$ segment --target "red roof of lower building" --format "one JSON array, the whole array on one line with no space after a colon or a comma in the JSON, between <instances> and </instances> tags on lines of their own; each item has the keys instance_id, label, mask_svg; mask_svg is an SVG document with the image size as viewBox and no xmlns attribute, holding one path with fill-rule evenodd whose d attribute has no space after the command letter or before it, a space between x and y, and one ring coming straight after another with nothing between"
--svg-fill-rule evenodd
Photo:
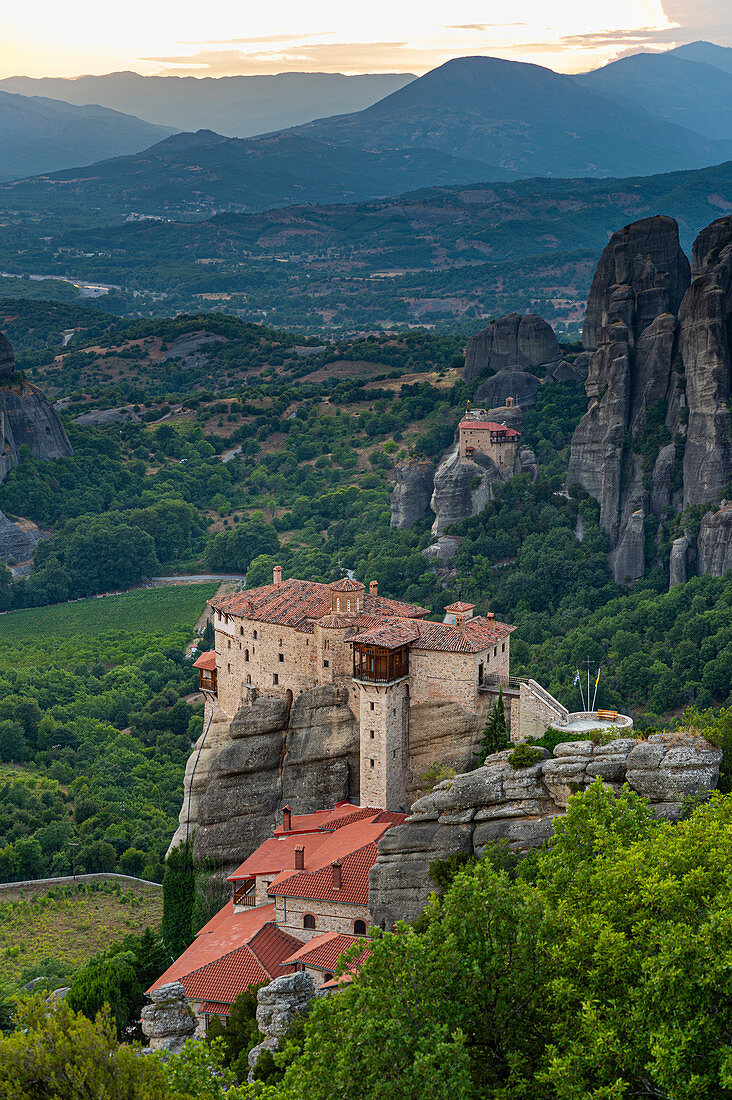
<instances>
[{"instance_id":1,"label":"red roof of lower building","mask_svg":"<svg viewBox=\"0 0 732 1100\"><path fill-rule=\"evenodd\" d=\"M518 438L521 434L516 430L495 422L472 420L467 419L460 422L459 429L468 429L488 430L492 432L500 433L509 439Z\"/></svg>"},{"instance_id":2,"label":"red roof of lower building","mask_svg":"<svg viewBox=\"0 0 732 1100\"><path fill-rule=\"evenodd\" d=\"M268 922L248 943L233 951L184 976L182 980L188 999L232 1004L238 995L254 985L268 984L273 979L290 971L290 967L283 963L300 941Z\"/></svg>"},{"instance_id":3,"label":"red roof of lower building","mask_svg":"<svg viewBox=\"0 0 732 1100\"><path fill-rule=\"evenodd\" d=\"M282 875L271 884L268 893L272 896L283 896L360 905L368 905L369 881L369 871L376 861L378 844L374 841L344 856L334 857L317 870L298 872L291 875ZM340 862L341 886L335 888L332 862ZM323 855L324 845L319 852L319 858Z\"/></svg>"},{"instance_id":4,"label":"red roof of lower building","mask_svg":"<svg viewBox=\"0 0 732 1100\"><path fill-rule=\"evenodd\" d=\"M297 951L286 960L286 965L299 963L305 966L326 971L334 971L340 958L353 944L364 943L364 937L355 936L333 932L329 932L315 937ZM352 969L361 963L370 955L371 951L366 944L355 962L348 969Z\"/></svg>"},{"instance_id":5,"label":"red roof of lower building","mask_svg":"<svg viewBox=\"0 0 732 1100\"><path fill-rule=\"evenodd\" d=\"M193 667L200 669L211 671L216 670L216 651L212 650L201 654L194 663Z\"/></svg>"}]
</instances>

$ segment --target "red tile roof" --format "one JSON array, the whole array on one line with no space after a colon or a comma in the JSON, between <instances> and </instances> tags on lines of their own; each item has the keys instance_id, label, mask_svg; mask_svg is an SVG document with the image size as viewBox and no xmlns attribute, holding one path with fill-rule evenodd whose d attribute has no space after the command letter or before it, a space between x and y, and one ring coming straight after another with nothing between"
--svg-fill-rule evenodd
<instances>
[{"instance_id":1,"label":"red tile roof","mask_svg":"<svg viewBox=\"0 0 732 1100\"><path fill-rule=\"evenodd\" d=\"M418 621L418 638L410 644L410 649L433 651L476 653L487 650L505 640L517 628L479 615L468 620L462 628L442 623Z\"/></svg>"},{"instance_id":2,"label":"red tile roof","mask_svg":"<svg viewBox=\"0 0 732 1100\"><path fill-rule=\"evenodd\" d=\"M329 834L325 832L317 831L304 834L293 833L272 837L265 841L228 877L228 881L233 882L269 873L279 874L286 870L295 871L295 847L305 848L305 867L315 851L323 842Z\"/></svg>"},{"instance_id":3,"label":"red tile roof","mask_svg":"<svg viewBox=\"0 0 732 1100\"><path fill-rule=\"evenodd\" d=\"M382 624L352 637L355 643L375 645L387 649L395 649L418 639L419 633L416 620L386 620Z\"/></svg>"},{"instance_id":4,"label":"red tile roof","mask_svg":"<svg viewBox=\"0 0 732 1100\"><path fill-rule=\"evenodd\" d=\"M465 602L459 601L445 606L445 611L448 612L459 613L474 609L476 605Z\"/></svg>"},{"instance_id":5,"label":"red tile roof","mask_svg":"<svg viewBox=\"0 0 732 1100\"><path fill-rule=\"evenodd\" d=\"M271 923L266 925L250 942L235 950L186 975L181 979L188 998L195 1000L232 1003L239 994L254 985L268 984L271 980L290 970L283 962L300 942Z\"/></svg>"},{"instance_id":6,"label":"red tile roof","mask_svg":"<svg viewBox=\"0 0 732 1100\"><path fill-rule=\"evenodd\" d=\"M332 591L339 592L349 592L362 591L364 587L363 583L351 578L347 577L334 582L329 585Z\"/></svg>"},{"instance_id":7,"label":"red tile roof","mask_svg":"<svg viewBox=\"0 0 732 1100\"><path fill-rule=\"evenodd\" d=\"M309 814L291 816L291 828L285 832L281 823L274 831L274 835L289 835L296 832L310 832L333 828L333 823L339 819L361 810L363 808L345 801L336 803L332 809L317 810ZM374 808L373 813L379 812Z\"/></svg>"},{"instance_id":8,"label":"red tile roof","mask_svg":"<svg viewBox=\"0 0 732 1100\"><path fill-rule=\"evenodd\" d=\"M186 975L241 947L253 938L265 924L275 920L275 910L273 904L251 908L239 913L234 914L232 902L230 900L199 932L193 942L179 958L175 960L150 988L178 980L183 980Z\"/></svg>"},{"instance_id":9,"label":"red tile roof","mask_svg":"<svg viewBox=\"0 0 732 1100\"><path fill-rule=\"evenodd\" d=\"M334 971L342 954L358 942L364 943L364 937L355 936L333 932L329 932L315 937L303 946L286 960L286 964L292 964L299 963L306 966L329 971ZM365 945L357 960L348 967L352 969L364 961L371 953L370 948Z\"/></svg>"},{"instance_id":10,"label":"red tile roof","mask_svg":"<svg viewBox=\"0 0 732 1100\"><path fill-rule=\"evenodd\" d=\"M201 654L194 663L193 667L200 669L212 671L216 669L216 651L212 650Z\"/></svg>"},{"instance_id":11,"label":"red tile roof","mask_svg":"<svg viewBox=\"0 0 732 1100\"><path fill-rule=\"evenodd\" d=\"M462 420L459 425L461 429L466 428L482 430L487 430L504 434L507 438L518 438L521 434L516 430L495 422L472 420Z\"/></svg>"},{"instance_id":12,"label":"red tile roof","mask_svg":"<svg viewBox=\"0 0 732 1100\"><path fill-rule=\"evenodd\" d=\"M367 905L369 888L369 871L376 861L377 853L377 842L372 842L342 857L335 856L318 870L298 872L290 876L282 875L270 885L269 892L271 896L283 896L362 905ZM333 869L331 864L337 858L341 864L341 888L335 888L333 884ZM324 853L325 844L319 853L319 859Z\"/></svg>"},{"instance_id":13,"label":"red tile roof","mask_svg":"<svg viewBox=\"0 0 732 1100\"><path fill-rule=\"evenodd\" d=\"M230 595L215 598L209 601L210 606L225 615L233 615L260 621L279 624L306 631L312 631L312 622L331 615L331 586L319 583L289 578L278 585L272 584ZM379 616L417 618L427 615L428 609L378 596L364 594L363 609L367 614ZM358 582L347 582L357 585L359 592L363 586Z\"/></svg>"},{"instance_id":14,"label":"red tile roof","mask_svg":"<svg viewBox=\"0 0 732 1100\"><path fill-rule=\"evenodd\" d=\"M317 621L320 627L328 629L344 629L352 626L352 617L341 615L328 615Z\"/></svg>"},{"instance_id":15,"label":"red tile roof","mask_svg":"<svg viewBox=\"0 0 732 1100\"><path fill-rule=\"evenodd\" d=\"M211 1015L215 1014L221 1016L229 1016L231 1013L231 1005L222 1003L209 1001L202 1004L200 1009L200 1013L206 1015Z\"/></svg>"}]
</instances>

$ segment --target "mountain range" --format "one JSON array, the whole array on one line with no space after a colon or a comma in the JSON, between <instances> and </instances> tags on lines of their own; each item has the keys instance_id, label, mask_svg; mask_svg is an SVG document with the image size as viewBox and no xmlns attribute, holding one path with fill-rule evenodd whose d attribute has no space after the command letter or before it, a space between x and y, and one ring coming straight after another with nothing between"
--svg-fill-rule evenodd
<instances>
[{"instance_id":1,"label":"mountain range","mask_svg":"<svg viewBox=\"0 0 732 1100\"><path fill-rule=\"evenodd\" d=\"M94 160L138 152L172 133L170 128L152 124L139 118L100 106L77 106L44 97L32 97L0 91L0 180L8 180L73 166Z\"/></svg>"},{"instance_id":2,"label":"mountain range","mask_svg":"<svg viewBox=\"0 0 732 1100\"><path fill-rule=\"evenodd\" d=\"M255 210L297 203L356 201L439 184L508 180L535 176L602 177L657 173L716 164L732 156L732 138L719 140L653 114L629 98L629 77L621 81L603 69L605 82L613 85L611 94L586 86L597 74L575 79L536 65L483 57L453 59L362 110L247 139L226 138L212 131L174 135L142 152L12 186L13 203L23 208L71 211L74 206L105 221L135 215L166 217L199 216L222 210ZM705 63L669 58L668 67L687 65L694 75L709 70L717 87L718 101L724 101L724 85L732 76Z\"/></svg>"},{"instance_id":3,"label":"mountain range","mask_svg":"<svg viewBox=\"0 0 732 1100\"><path fill-rule=\"evenodd\" d=\"M118 72L99 76L83 76L75 78L43 78L13 77L0 80L0 89L29 96L46 96L76 105L97 104L133 115L169 129L192 131L208 129L230 137L245 137L286 128L337 113L359 111L415 79L413 74L368 74L348 76L335 73L283 73L274 75L207 78L188 76L145 76L132 72Z\"/></svg>"}]
</instances>

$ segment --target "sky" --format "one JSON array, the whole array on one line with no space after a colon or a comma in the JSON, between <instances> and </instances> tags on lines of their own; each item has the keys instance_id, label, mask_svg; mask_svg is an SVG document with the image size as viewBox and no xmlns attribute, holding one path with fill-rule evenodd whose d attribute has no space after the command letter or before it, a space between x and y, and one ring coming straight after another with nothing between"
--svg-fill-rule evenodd
<instances>
[{"instance_id":1,"label":"sky","mask_svg":"<svg viewBox=\"0 0 732 1100\"><path fill-rule=\"evenodd\" d=\"M728 0L557 0L548 5L545 0L449 0L371 0L367 5L334 0L281 0L274 4L242 4L240 0L132 0L112 5L96 0L34 0L22 5L0 0L0 75L67 76L125 70L146 73L210 76L298 71L378 72L391 71L422 73L453 57L480 54L534 62L565 72L584 71L638 50L664 49L701 38L732 46L732 14Z\"/></svg>"}]
</instances>

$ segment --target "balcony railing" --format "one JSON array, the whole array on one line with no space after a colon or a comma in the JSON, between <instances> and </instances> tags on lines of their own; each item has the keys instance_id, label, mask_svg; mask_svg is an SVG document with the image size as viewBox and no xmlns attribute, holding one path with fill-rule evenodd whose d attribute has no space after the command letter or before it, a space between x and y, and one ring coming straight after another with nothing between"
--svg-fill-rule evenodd
<instances>
[{"instance_id":1,"label":"balcony railing","mask_svg":"<svg viewBox=\"0 0 732 1100\"><path fill-rule=\"evenodd\" d=\"M235 884L232 889L233 904L239 906L249 906L254 907L256 903L256 891L250 880L238 886Z\"/></svg>"},{"instance_id":2,"label":"balcony railing","mask_svg":"<svg viewBox=\"0 0 732 1100\"><path fill-rule=\"evenodd\" d=\"M354 644L353 661L353 679L376 683L385 683L392 682L408 675L409 671L409 662L408 647L404 646L396 650L389 650L374 646Z\"/></svg>"}]
</instances>

